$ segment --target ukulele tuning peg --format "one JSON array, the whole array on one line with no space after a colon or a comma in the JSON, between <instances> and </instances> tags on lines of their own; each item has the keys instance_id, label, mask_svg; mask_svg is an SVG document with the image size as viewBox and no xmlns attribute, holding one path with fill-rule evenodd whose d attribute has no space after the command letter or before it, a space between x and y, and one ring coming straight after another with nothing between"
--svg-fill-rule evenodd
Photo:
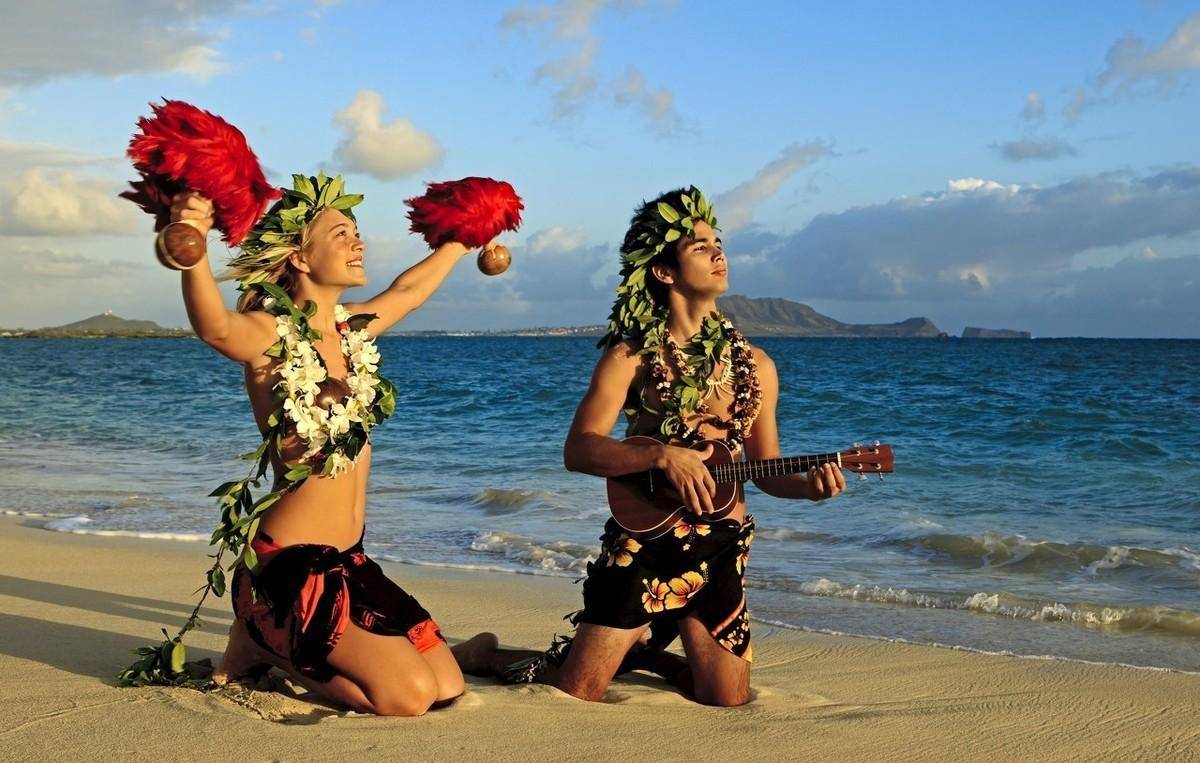
<instances>
[{"instance_id":1,"label":"ukulele tuning peg","mask_svg":"<svg viewBox=\"0 0 1200 763\"><path fill-rule=\"evenodd\" d=\"M873 445L875 447L879 447L881 444L882 443L878 440L874 440Z\"/></svg>"},{"instance_id":2,"label":"ukulele tuning peg","mask_svg":"<svg viewBox=\"0 0 1200 763\"><path fill-rule=\"evenodd\" d=\"M857 476L857 481L861 482L863 481L867 481L867 478L868 479L864 473L858 471Z\"/></svg>"},{"instance_id":3,"label":"ukulele tuning peg","mask_svg":"<svg viewBox=\"0 0 1200 763\"><path fill-rule=\"evenodd\" d=\"M857 448L858 448L862 447L862 443L858 442L854 442L852 446L852 447Z\"/></svg>"},{"instance_id":4,"label":"ukulele tuning peg","mask_svg":"<svg viewBox=\"0 0 1200 763\"><path fill-rule=\"evenodd\" d=\"M877 474L879 481L884 481L884 477L882 473Z\"/></svg>"}]
</instances>

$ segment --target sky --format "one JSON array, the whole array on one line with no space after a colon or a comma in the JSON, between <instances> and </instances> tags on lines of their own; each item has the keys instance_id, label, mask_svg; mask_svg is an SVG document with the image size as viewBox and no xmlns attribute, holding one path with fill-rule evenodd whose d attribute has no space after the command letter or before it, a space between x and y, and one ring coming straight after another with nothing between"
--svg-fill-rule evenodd
<instances>
[{"instance_id":1,"label":"sky","mask_svg":"<svg viewBox=\"0 0 1200 763\"><path fill-rule=\"evenodd\" d=\"M159 98L182 99L220 115L242 129L273 183L289 183L292 172L345 174L347 190L367 195L358 213L371 283L346 299L368 297L428 252L408 228L403 201L432 181L479 175L510 180L527 204L522 228L501 238L512 249L513 265L502 277L484 277L465 259L434 298L400 324L402 329L499 329L603 323L613 298L620 240L635 205L668 189L695 183L713 200L730 260L731 294L793 299L845 322L891 322L922 315L953 335L967 325L1028 330L1036 336L1200 337L1200 2L934 3L671 2L667 0L417 3L370 0L47 0L6 4L0 36L0 326L29 328L67 323L105 310L170 326L186 325L177 275L156 264L149 218L116 195L134 174L123 154L137 119ZM214 235L209 248L218 264L229 254Z\"/></svg>"}]
</instances>

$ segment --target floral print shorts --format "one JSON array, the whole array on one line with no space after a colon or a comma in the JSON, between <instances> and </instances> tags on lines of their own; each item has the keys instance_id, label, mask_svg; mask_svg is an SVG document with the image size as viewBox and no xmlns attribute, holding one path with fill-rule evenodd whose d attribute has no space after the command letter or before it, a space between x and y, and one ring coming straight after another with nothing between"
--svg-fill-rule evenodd
<instances>
[{"instance_id":1,"label":"floral print shorts","mask_svg":"<svg viewBox=\"0 0 1200 763\"><path fill-rule=\"evenodd\" d=\"M588 565L583 591L584 608L570 618L575 622L627 629L651 623L650 648L665 649L678 635L678 621L694 614L721 647L741 658L751 662L749 618L743 582L755 528L751 515L741 524L734 520L708 522L689 516L681 519L669 533L650 541L637 541L610 518L601 537L602 547L599 557Z\"/></svg>"}]
</instances>

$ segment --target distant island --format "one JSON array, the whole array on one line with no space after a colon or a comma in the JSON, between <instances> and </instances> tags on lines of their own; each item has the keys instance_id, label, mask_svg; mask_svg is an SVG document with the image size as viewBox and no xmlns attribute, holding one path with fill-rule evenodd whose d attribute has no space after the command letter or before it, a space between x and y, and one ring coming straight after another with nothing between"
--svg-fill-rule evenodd
<instances>
[{"instance_id":1,"label":"distant island","mask_svg":"<svg viewBox=\"0 0 1200 763\"><path fill-rule=\"evenodd\" d=\"M780 298L753 298L737 295L732 295L718 299L718 305L731 319L743 334L751 336L810 337L913 337L936 338L945 335L928 318L916 317L895 323L879 324L848 324L822 314L807 305Z\"/></svg>"},{"instance_id":2,"label":"distant island","mask_svg":"<svg viewBox=\"0 0 1200 763\"><path fill-rule=\"evenodd\" d=\"M780 298L753 298L737 295L718 299L718 305L735 323L745 335L755 337L895 338L948 338L926 317L914 317L896 323L870 324L844 323L818 312L808 305ZM131 338L191 337L195 334L189 329L165 328L152 321L125 319L109 311L74 323L30 330L18 329L0 330L0 337L51 338L72 338L126 337ZM568 336L600 337L608 330L606 325L544 327L495 331L392 331L389 335L420 336ZM967 327L963 332L963 338L997 338L1030 339L1028 331Z\"/></svg>"},{"instance_id":3,"label":"distant island","mask_svg":"<svg viewBox=\"0 0 1200 763\"><path fill-rule=\"evenodd\" d=\"M974 327L965 327L962 334L962 338L1003 339L1031 339L1031 333L1027 331L1014 330L1010 329L993 329Z\"/></svg>"},{"instance_id":4,"label":"distant island","mask_svg":"<svg viewBox=\"0 0 1200 763\"><path fill-rule=\"evenodd\" d=\"M162 327L152 321L126 319L107 311L107 312L65 325L28 330L19 329L11 330L0 330L0 337L45 338L94 338L117 337L133 338L190 337L195 335L190 329L174 329Z\"/></svg>"},{"instance_id":5,"label":"distant island","mask_svg":"<svg viewBox=\"0 0 1200 763\"><path fill-rule=\"evenodd\" d=\"M719 298L718 305L746 336L807 337L875 337L935 338L947 336L927 318L917 317L896 323L880 324L848 324L821 314L808 305L780 298L753 298L737 295ZM415 336L602 336L607 330L606 324L577 327L550 327L497 331L449 331L391 332L400 335Z\"/></svg>"}]
</instances>

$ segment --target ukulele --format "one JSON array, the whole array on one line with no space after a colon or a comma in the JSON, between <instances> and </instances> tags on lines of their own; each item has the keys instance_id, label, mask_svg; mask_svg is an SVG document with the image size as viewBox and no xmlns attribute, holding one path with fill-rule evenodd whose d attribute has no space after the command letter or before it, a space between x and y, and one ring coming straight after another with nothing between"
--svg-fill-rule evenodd
<instances>
[{"instance_id":1,"label":"ukulele","mask_svg":"<svg viewBox=\"0 0 1200 763\"><path fill-rule=\"evenodd\" d=\"M763 477L801 473L828 463L858 474L861 480L869 473L880 475L893 472L893 448L887 444L860 445L838 452L752 461L736 461L728 446L721 440L703 440L690 447L698 450L713 445L712 454L704 461L716 484L716 496L711 500L715 511L705 515L705 519L718 520L728 515L736 507L739 484L745 481ZM607 478L607 493L610 510L615 521L633 537L642 540L652 540L669 532L683 515L690 512L663 470L651 470ZM660 443L649 436L628 437L624 442L647 445Z\"/></svg>"}]
</instances>

